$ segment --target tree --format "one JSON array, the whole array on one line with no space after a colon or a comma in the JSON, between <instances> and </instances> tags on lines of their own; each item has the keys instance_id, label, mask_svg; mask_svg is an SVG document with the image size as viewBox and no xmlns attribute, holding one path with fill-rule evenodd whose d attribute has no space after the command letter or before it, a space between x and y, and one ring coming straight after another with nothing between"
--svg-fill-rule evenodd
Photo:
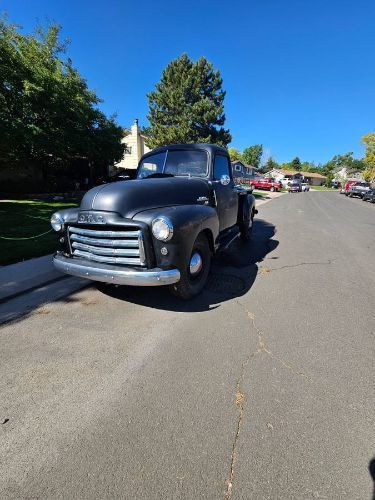
<instances>
[{"instance_id":1,"label":"tree","mask_svg":"<svg viewBox=\"0 0 375 500\"><path fill-rule=\"evenodd\" d=\"M262 168L264 172L268 172L274 169L278 169L279 168L279 164L271 157L270 156Z\"/></svg>"},{"instance_id":2,"label":"tree","mask_svg":"<svg viewBox=\"0 0 375 500\"><path fill-rule=\"evenodd\" d=\"M233 147L231 148L229 148L228 151L231 161L237 161L242 159L242 156L241 152L237 149Z\"/></svg>"},{"instance_id":3,"label":"tree","mask_svg":"<svg viewBox=\"0 0 375 500\"><path fill-rule=\"evenodd\" d=\"M365 156L364 160L366 164L366 167L363 173L364 179L370 182L375 182L375 133L369 133L361 138L362 141L365 145L366 149Z\"/></svg>"},{"instance_id":4,"label":"tree","mask_svg":"<svg viewBox=\"0 0 375 500\"><path fill-rule=\"evenodd\" d=\"M301 166L301 162L299 158L300 157L296 157L292 160L291 165L291 169L293 170L300 171L302 167Z\"/></svg>"},{"instance_id":5,"label":"tree","mask_svg":"<svg viewBox=\"0 0 375 500\"><path fill-rule=\"evenodd\" d=\"M202 56L196 63L190 60L186 53L170 62L163 72L161 79L156 85L155 90L148 94L149 108L148 118L150 125L147 132L148 136L147 143L151 148L173 143L191 143L200 142L213 143L225 146L232 140L229 131L223 128L225 122L224 105L225 92L222 88L222 79L218 70L214 70L213 65Z\"/></svg>"},{"instance_id":6,"label":"tree","mask_svg":"<svg viewBox=\"0 0 375 500\"><path fill-rule=\"evenodd\" d=\"M23 168L33 166L44 171L60 165L68 165L80 157L94 165L108 165L121 159L125 146L120 142L124 134L113 117L108 118L98 108L100 100L94 92L88 88L87 83L73 66L72 61L64 56L68 44L59 41L60 25L51 25L47 29L37 28L34 34L21 34L18 26L9 24L4 17L0 22L0 168Z\"/></svg>"},{"instance_id":7,"label":"tree","mask_svg":"<svg viewBox=\"0 0 375 500\"><path fill-rule=\"evenodd\" d=\"M334 178L334 173L332 172L328 172L326 176L325 185L327 187L332 187L332 182Z\"/></svg>"},{"instance_id":8,"label":"tree","mask_svg":"<svg viewBox=\"0 0 375 500\"><path fill-rule=\"evenodd\" d=\"M324 175L327 175L332 172L336 172L345 167L348 171L362 171L366 168L366 164L363 160L359 159L353 159L353 152L348 152L341 155L336 155L330 160L325 164L324 164L322 168Z\"/></svg>"},{"instance_id":9,"label":"tree","mask_svg":"<svg viewBox=\"0 0 375 500\"><path fill-rule=\"evenodd\" d=\"M251 146L245 148L242 154L242 159L245 163L257 168L259 167L263 151L263 146L260 144Z\"/></svg>"}]
</instances>

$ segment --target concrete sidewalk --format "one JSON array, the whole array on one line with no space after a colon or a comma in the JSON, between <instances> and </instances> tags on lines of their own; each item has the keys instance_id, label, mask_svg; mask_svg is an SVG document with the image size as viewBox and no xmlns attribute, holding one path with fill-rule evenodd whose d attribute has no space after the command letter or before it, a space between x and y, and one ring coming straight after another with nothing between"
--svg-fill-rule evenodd
<instances>
[{"instance_id":1,"label":"concrete sidewalk","mask_svg":"<svg viewBox=\"0 0 375 500\"><path fill-rule=\"evenodd\" d=\"M0 302L15 296L64 277L65 275L54 269L52 262L52 254L49 255L6 266L0 268Z\"/></svg>"},{"instance_id":2,"label":"concrete sidewalk","mask_svg":"<svg viewBox=\"0 0 375 500\"><path fill-rule=\"evenodd\" d=\"M256 198L256 207L260 206L268 202L285 194L285 192L265 192L267 191L262 192L259 190L254 190L258 193L256 194L261 194L262 198Z\"/></svg>"}]
</instances>

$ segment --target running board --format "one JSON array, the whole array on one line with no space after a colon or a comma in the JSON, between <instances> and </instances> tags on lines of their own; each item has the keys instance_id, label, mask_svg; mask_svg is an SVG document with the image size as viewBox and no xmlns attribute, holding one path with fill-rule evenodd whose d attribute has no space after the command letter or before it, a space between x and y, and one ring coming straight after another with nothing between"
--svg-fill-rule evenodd
<instances>
[{"instance_id":1,"label":"running board","mask_svg":"<svg viewBox=\"0 0 375 500\"><path fill-rule=\"evenodd\" d=\"M218 251L222 251L227 249L240 235L240 232L237 230L236 232L232 231L224 237L222 241L220 241Z\"/></svg>"}]
</instances>

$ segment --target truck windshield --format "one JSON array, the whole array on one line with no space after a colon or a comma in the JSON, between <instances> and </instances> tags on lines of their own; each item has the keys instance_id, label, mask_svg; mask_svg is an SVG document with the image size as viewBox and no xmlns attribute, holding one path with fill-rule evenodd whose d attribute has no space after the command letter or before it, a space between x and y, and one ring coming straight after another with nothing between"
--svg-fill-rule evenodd
<instances>
[{"instance_id":1,"label":"truck windshield","mask_svg":"<svg viewBox=\"0 0 375 500\"><path fill-rule=\"evenodd\" d=\"M138 169L137 178L145 178L157 174L163 174L175 176L183 176L206 177L207 173L207 165L208 159L206 151L188 150L174 150L172 151L167 151L146 157L141 163Z\"/></svg>"}]
</instances>

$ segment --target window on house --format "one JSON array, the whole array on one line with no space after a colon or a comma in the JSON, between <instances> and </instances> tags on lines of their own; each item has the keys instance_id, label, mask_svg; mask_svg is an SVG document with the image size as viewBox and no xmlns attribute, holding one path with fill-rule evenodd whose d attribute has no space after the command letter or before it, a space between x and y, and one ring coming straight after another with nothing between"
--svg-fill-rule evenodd
<instances>
[{"instance_id":1,"label":"window on house","mask_svg":"<svg viewBox=\"0 0 375 500\"><path fill-rule=\"evenodd\" d=\"M124 154L130 154L128 155L132 154L132 147L130 146L126 146L125 149Z\"/></svg>"},{"instance_id":2,"label":"window on house","mask_svg":"<svg viewBox=\"0 0 375 500\"><path fill-rule=\"evenodd\" d=\"M235 171L241 172L241 165L236 164L235 167Z\"/></svg>"}]
</instances>

